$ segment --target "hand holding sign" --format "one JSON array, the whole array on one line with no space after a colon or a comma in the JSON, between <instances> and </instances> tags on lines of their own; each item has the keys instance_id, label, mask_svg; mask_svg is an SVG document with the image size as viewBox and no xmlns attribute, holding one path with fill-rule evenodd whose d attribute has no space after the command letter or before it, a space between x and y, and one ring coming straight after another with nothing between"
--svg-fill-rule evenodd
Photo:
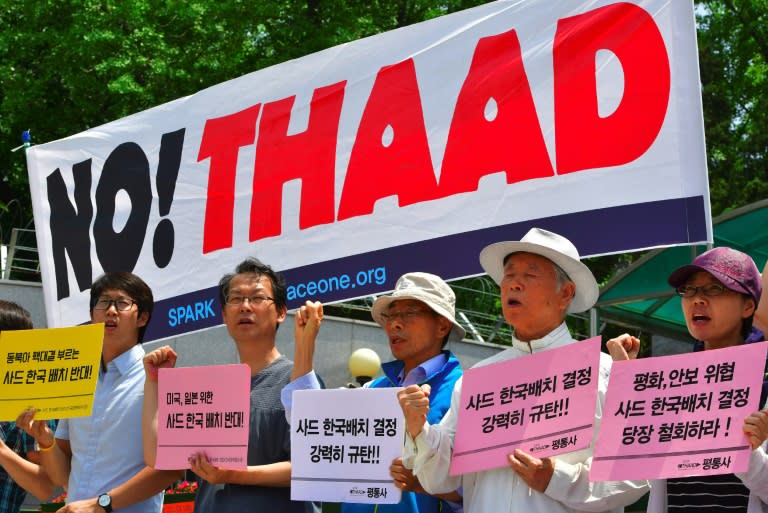
<instances>
[{"instance_id":1,"label":"hand holding sign","mask_svg":"<svg viewBox=\"0 0 768 513\"><path fill-rule=\"evenodd\" d=\"M417 477L412 473L414 472L403 465L402 458L396 458L390 467L390 473L394 481L395 485L403 491L406 491L420 493L426 493L424 489L421 485Z\"/></svg>"},{"instance_id":2,"label":"hand holding sign","mask_svg":"<svg viewBox=\"0 0 768 513\"><path fill-rule=\"evenodd\" d=\"M215 466L210 463L207 457L204 453L198 453L190 458L190 468L199 477L212 484L224 484L228 482L227 477L228 471L224 469Z\"/></svg>"},{"instance_id":3,"label":"hand holding sign","mask_svg":"<svg viewBox=\"0 0 768 513\"><path fill-rule=\"evenodd\" d=\"M158 370L161 368L174 368L177 360L177 355L173 349L169 346L164 346L147 354L143 359L144 368L146 373L147 380L156 382L158 378Z\"/></svg>"},{"instance_id":4,"label":"hand holding sign","mask_svg":"<svg viewBox=\"0 0 768 513\"><path fill-rule=\"evenodd\" d=\"M640 346L640 340L637 338L626 333L625 333L617 337L609 340L606 344L609 353L614 361L632 360L638 357Z\"/></svg>"},{"instance_id":5,"label":"hand holding sign","mask_svg":"<svg viewBox=\"0 0 768 513\"><path fill-rule=\"evenodd\" d=\"M429 410L429 396L431 389L430 385L426 384L422 385L411 385L399 391L397 397L405 417L407 432L414 438L420 434L426 421L427 414Z\"/></svg>"},{"instance_id":6,"label":"hand holding sign","mask_svg":"<svg viewBox=\"0 0 768 513\"><path fill-rule=\"evenodd\" d=\"M554 472L554 459L547 457L539 459L528 454L520 449L516 449L513 454L508 456L511 467L530 488L541 493L544 493L551 479Z\"/></svg>"},{"instance_id":7,"label":"hand holding sign","mask_svg":"<svg viewBox=\"0 0 768 513\"><path fill-rule=\"evenodd\" d=\"M53 432L49 427L47 422L43 420L34 420L36 409L27 409L20 414L15 421L17 426L36 440L41 447L46 448L52 447L55 441L55 437Z\"/></svg>"},{"instance_id":8,"label":"hand holding sign","mask_svg":"<svg viewBox=\"0 0 768 513\"><path fill-rule=\"evenodd\" d=\"M744 433L747 435L752 449L756 449L761 446L766 439L768 439L768 408L751 414L745 420L743 428Z\"/></svg>"}]
</instances>

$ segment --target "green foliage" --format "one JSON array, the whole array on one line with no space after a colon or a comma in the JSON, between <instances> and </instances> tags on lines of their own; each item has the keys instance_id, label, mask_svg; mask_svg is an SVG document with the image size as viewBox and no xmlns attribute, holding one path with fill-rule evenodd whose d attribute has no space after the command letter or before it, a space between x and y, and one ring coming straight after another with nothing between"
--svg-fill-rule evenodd
<instances>
[{"instance_id":1,"label":"green foliage","mask_svg":"<svg viewBox=\"0 0 768 513\"><path fill-rule=\"evenodd\" d=\"M696 4L699 51L712 209L713 217L727 210L765 198L768 194L768 0L699 0Z\"/></svg>"}]
</instances>

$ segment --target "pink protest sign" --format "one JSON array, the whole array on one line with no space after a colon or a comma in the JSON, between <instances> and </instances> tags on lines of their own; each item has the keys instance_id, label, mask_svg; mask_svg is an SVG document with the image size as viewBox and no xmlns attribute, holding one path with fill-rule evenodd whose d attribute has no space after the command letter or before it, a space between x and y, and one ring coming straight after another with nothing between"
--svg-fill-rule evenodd
<instances>
[{"instance_id":1,"label":"pink protest sign","mask_svg":"<svg viewBox=\"0 0 768 513\"><path fill-rule=\"evenodd\" d=\"M596 403L600 350L600 336L585 341L507 361L468 370L464 374L450 474L454 475L508 466L507 455L519 448L537 457L551 456L587 447L591 442Z\"/></svg>"},{"instance_id":2,"label":"pink protest sign","mask_svg":"<svg viewBox=\"0 0 768 513\"><path fill-rule=\"evenodd\" d=\"M156 469L173 469L190 468L188 457L199 452L204 452L214 466L228 468L245 468L247 464L248 434L250 406L250 368L244 364L160 369L158 383L158 412Z\"/></svg>"},{"instance_id":3,"label":"pink protest sign","mask_svg":"<svg viewBox=\"0 0 768 513\"><path fill-rule=\"evenodd\" d=\"M750 448L742 429L744 418L759 409L759 400L768 344L763 342L722 349L679 355L615 362L612 368L601 427L590 472L590 481L663 478L731 473L747 470Z\"/></svg>"}]
</instances>

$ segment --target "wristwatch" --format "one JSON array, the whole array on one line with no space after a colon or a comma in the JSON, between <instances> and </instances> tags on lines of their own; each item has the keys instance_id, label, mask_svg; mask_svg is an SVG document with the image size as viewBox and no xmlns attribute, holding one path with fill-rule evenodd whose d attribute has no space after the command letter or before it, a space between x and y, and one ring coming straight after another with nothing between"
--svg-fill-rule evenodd
<instances>
[{"instance_id":1,"label":"wristwatch","mask_svg":"<svg viewBox=\"0 0 768 513\"><path fill-rule=\"evenodd\" d=\"M108 493L104 493L99 495L97 501L98 505L102 507L107 513L112 513L113 509L112 506L112 499Z\"/></svg>"}]
</instances>

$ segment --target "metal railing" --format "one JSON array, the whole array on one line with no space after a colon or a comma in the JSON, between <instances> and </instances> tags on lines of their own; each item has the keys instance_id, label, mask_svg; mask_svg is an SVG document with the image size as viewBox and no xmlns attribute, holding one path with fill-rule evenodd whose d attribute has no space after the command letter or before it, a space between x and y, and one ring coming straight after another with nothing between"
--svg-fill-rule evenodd
<instances>
[{"instance_id":1,"label":"metal railing","mask_svg":"<svg viewBox=\"0 0 768 513\"><path fill-rule=\"evenodd\" d=\"M13 228L11 234L10 242L6 248L7 252L4 258L2 272L2 278L6 280L11 279L15 279L23 281L40 281L40 268L39 257L36 238L34 229Z\"/></svg>"}]
</instances>

